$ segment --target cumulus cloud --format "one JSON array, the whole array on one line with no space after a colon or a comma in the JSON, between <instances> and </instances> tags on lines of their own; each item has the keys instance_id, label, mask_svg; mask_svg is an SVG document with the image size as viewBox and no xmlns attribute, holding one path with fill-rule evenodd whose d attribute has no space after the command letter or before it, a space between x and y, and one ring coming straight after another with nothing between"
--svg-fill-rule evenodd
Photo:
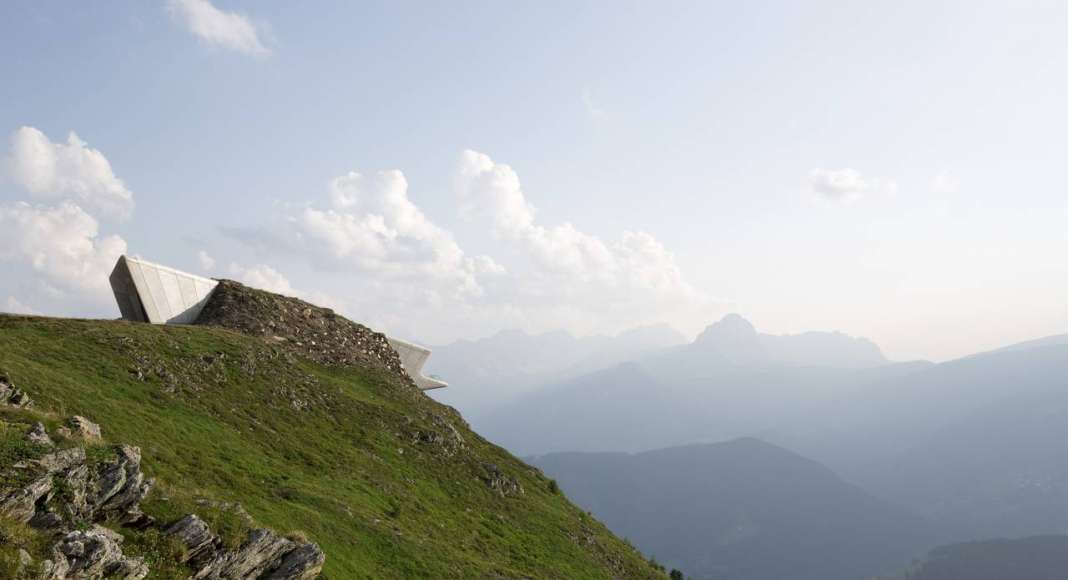
<instances>
[{"instance_id":1,"label":"cumulus cloud","mask_svg":"<svg viewBox=\"0 0 1068 580\"><path fill-rule=\"evenodd\" d=\"M866 194L879 192L892 193L896 190L896 184L888 180L866 178L859 172L850 168L831 170L818 168L812 170L809 175L809 184L812 192L823 199L840 202L849 202L858 199Z\"/></svg>"},{"instance_id":2,"label":"cumulus cloud","mask_svg":"<svg viewBox=\"0 0 1068 580\"><path fill-rule=\"evenodd\" d=\"M354 172L333 179L329 185L329 208L309 207L289 219L296 230L296 239L322 259L387 276L418 277L449 285L462 294L479 295L482 291L479 276L504 272L501 266L486 256L467 256L448 232L431 222L407 196L408 183L401 171L380 171L371 177Z\"/></svg>"},{"instance_id":3,"label":"cumulus cloud","mask_svg":"<svg viewBox=\"0 0 1068 580\"><path fill-rule=\"evenodd\" d=\"M461 156L455 184L461 203L461 211L468 216L486 216L492 221L494 233L500 238L517 243L526 251L542 271L557 274L566 284L595 283L598 292L605 289L650 291L650 298L665 297L688 299L696 297L697 293L684 279L672 253L651 235L644 232L625 231L619 240L611 243L581 231L569 222L549 227L537 223L535 207L526 199L516 172L507 165L495 162L487 155L467 149Z\"/></svg>"},{"instance_id":4,"label":"cumulus cloud","mask_svg":"<svg viewBox=\"0 0 1068 580\"><path fill-rule=\"evenodd\" d=\"M960 182L955 176L947 172L941 172L934 177L930 184L930 189L932 193L945 195L949 194L958 193L960 186Z\"/></svg>"},{"instance_id":5,"label":"cumulus cloud","mask_svg":"<svg viewBox=\"0 0 1068 580\"><path fill-rule=\"evenodd\" d=\"M35 315L40 315L41 313L35 309L25 304L13 296L8 296L5 301L3 307L3 311L12 314Z\"/></svg>"},{"instance_id":6,"label":"cumulus cloud","mask_svg":"<svg viewBox=\"0 0 1068 580\"><path fill-rule=\"evenodd\" d=\"M15 182L37 197L45 199L72 197L89 207L109 216L123 218L129 217L134 205L132 193L114 173L108 160L99 150L91 148L72 131L65 142L54 143L41 131L32 127L21 127L12 134L10 153L5 162L7 171Z\"/></svg>"},{"instance_id":7,"label":"cumulus cloud","mask_svg":"<svg viewBox=\"0 0 1068 580\"><path fill-rule=\"evenodd\" d=\"M210 271L214 269L216 264L216 260L204 250L200 250L197 255L198 260L202 270L206 271Z\"/></svg>"},{"instance_id":8,"label":"cumulus cloud","mask_svg":"<svg viewBox=\"0 0 1068 580\"><path fill-rule=\"evenodd\" d=\"M0 260L25 263L45 277L46 282L62 289L89 291L99 297L106 297L108 286L107 275L120 255L126 252L126 241L115 235L100 237L98 230L98 222L75 203L65 202L57 206L36 206L23 202L13 204L0 206Z\"/></svg>"},{"instance_id":9,"label":"cumulus cloud","mask_svg":"<svg viewBox=\"0 0 1068 580\"><path fill-rule=\"evenodd\" d=\"M218 9L208 0L170 0L171 11L180 16L191 32L205 43L252 55L266 55L270 53L260 38L261 31L246 16L233 12L228 12Z\"/></svg>"}]
</instances>

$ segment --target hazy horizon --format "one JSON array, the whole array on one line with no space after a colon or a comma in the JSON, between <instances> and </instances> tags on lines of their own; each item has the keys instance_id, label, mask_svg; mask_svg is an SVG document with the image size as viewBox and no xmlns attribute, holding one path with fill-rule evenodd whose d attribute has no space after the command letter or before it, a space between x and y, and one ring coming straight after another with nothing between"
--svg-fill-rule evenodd
<instances>
[{"instance_id":1,"label":"hazy horizon","mask_svg":"<svg viewBox=\"0 0 1068 580\"><path fill-rule=\"evenodd\" d=\"M891 360L945 360L1068 331L1068 227L1058 154L1068 145L1064 107L1067 5L945 3L582 3L413 5L331 2L308 6L244 1L162 0L85 5L15 1L0 8L3 49L0 121L0 311L117 317L105 278L123 252L201 274L230 278L328 306L377 329L430 344L486 337L505 329L612 335L632 327L666 322L690 338L728 312L739 312L765 334L836 331L873 340Z\"/></svg>"}]
</instances>

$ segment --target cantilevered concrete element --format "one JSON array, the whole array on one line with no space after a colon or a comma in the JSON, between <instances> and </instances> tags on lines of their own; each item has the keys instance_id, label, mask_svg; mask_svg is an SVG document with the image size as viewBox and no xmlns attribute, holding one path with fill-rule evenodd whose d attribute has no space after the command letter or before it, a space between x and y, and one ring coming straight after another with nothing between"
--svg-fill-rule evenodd
<instances>
[{"instance_id":1,"label":"cantilevered concrete element","mask_svg":"<svg viewBox=\"0 0 1068 580\"><path fill-rule=\"evenodd\" d=\"M405 370L421 390L428 390L446 387L447 383L433 377L426 376L422 374L423 367L432 352L425 347L395 338L388 338L390 344L397 353Z\"/></svg>"},{"instance_id":2,"label":"cantilevered concrete element","mask_svg":"<svg viewBox=\"0 0 1068 580\"><path fill-rule=\"evenodd\" d=\"M111 274L109 280L123 318L127 320L160 324L193 324L218 283L214 280L186 273L137 258L121 256Z\"/></svg>"}]
</instances>

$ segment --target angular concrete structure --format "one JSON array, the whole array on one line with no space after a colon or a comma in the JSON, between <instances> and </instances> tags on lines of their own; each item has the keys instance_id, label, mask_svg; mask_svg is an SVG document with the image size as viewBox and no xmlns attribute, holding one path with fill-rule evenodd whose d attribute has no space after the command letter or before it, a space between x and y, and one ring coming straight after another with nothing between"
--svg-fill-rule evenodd
<instances>
[{"instance_id":1,"label":"angular concrete structure","mask_svg":"<svg viewBox=\"0 0 1068 580\"><path fill-rule=\"evenodd\" d=\"M216 280L190 274L137 258L121 256L111 274L109 280L123 319L131 321L159 324L194 324L218 283ZM431 353L429 349L403 340L388 338L390 344L397 353L404 369L420 389L427 390L448 386L445 382L422 374L423 367Z\"/></svg>"},{"instance_id":2,"label":"angular concrete structure","mask_svg":"<svg viewBox=\"0 0 1068 580\"><path fill-rule=\"evenodd\" d=\"M402 364L417 386L422 390L429 390L445 387L449 385L435 377L423 375L423 368L431 353L429 349L413 343L393 338L388 338L390 344L398 354Z\"/></svg>"},{"instance_id":3,"label":"angular concrete structure","mask_svg":"<svg viewBox=\"0 0 1068 580\"><path fill-rule=\"evenodd\" d=\"M109 280L123 318L127 320L160 324L193 324L200 313L218 282L214 280L190 274L137 258L121 256L111 274Z\"/></svg>"}]
</instances>

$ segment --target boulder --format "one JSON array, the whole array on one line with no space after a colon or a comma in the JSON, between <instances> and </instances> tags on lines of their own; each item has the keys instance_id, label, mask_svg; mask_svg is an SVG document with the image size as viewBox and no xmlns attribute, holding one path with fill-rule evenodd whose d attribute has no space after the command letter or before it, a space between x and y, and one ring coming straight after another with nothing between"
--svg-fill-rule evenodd
<instances>
[{"instance_id":1,"label":"boulder","mask_svg":"<svg viewBox=\"0 0 1068 580\"><path fill-rule=\"evenodd\" d=\"M74 436L79 437L89 443L93 443L102 441L101 429L99 425L81 416L73 416L67 421L67 425L71 430Z\"/></svg>"},{"instance_id":2,"label":"boulder","mask_svg":"<svg viewBox=\"0 0 1068 580\"><path fill-rule=\"evenodd\" d=\"M54 446L54 443L49 436L45 427L42 422L35 422L26 433L26 439L31 443L39 445Z\"/></svg>"},{"instance_id":3,"label":"boulder","mask_svg":"<svg viewBox=\"0 0 1068 580\"><path fill-rule=\"evenodd\" d=\"M126 580L140 580L149 574L149 567L139 558L129 558L123 555L121 547L122 537L113 531L96 524L86 531L77 530L70 532L57 543L54 550L55 560L64 559L68 569L61 575L53 574L52 578L116 578Z\"/></svg>"},{"instance_id":4,"label":"boulder","mask_svg":"<svg viewBox=\"0 0 1068 580\"><path fill-rule=\"evenodd\" d=\"M10 493L0 501L0 514L24 523L29 522L34 516L38 501L53 491L53 482L50 474L39 478L22 488Z\"/></svg>"}]
</instances>

